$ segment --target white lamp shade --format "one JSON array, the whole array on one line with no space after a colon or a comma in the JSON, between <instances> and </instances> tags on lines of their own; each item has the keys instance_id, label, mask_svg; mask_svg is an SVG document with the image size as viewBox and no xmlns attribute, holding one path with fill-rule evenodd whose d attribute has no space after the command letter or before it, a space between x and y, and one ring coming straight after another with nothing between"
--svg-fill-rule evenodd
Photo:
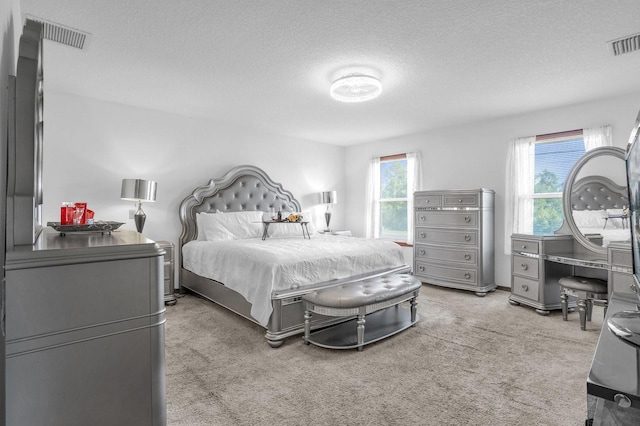
<instances>
[{"instance_id":1,"label":"white lamp shade","mask_svg":"<svg viewBox=\"0 0 640 426\"><path fill-rule=\"evenodd\" d=\"M153 181L141 179L123 179L122 182L121 195L121 199L126 200L146 202L154 202L156 198L157 183Z\"/></svg>"},{"instance_id":2,"label":"white lamp shade","mask_svg":"<svg viewBox=\"0 0 640 426\"><path fill-rule=\"evenodd\" d=\"M324 204L336 204L337 202L337 196L336 191L325 191L327 192L322 192L320 193L321 197L321 203Z\"/></svg>"}]
</instances>

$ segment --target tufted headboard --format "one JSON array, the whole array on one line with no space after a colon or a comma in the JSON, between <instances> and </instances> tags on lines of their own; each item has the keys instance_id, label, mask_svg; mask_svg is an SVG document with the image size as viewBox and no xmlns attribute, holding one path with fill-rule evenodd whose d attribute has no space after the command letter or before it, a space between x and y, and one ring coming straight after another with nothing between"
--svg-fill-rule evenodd
<instances>
[{"instance_id":1,"label":"tufted headboard","mask_svg":"<svg viewBox=\"0 0 640 426\"><path fill-rule=\"evenodd\" d=\"M211 179L207 185L198 187L180 203L179 213L182 226L182 232L180 238L180 248L188 242L197 238L196 213L205 212L268 211L272 208L286 212L301 212L301 205L289 191L284 190L281 184L275 182L262 170L254 166L242 165L234 168L221 178Z\"/></svg>"},{"instance_id":2,"label":"tufted headboard","mask_svg":"<svg viewBox=\"0 0 640 426\"><path fill-rule=\"evenodd\" d=\"M621 209L625 206L629 205L627 187L618 185L608 178L601 176L589 176L579 180L573 185L572 190L571 202L572 210L592 210Z\"/></svg>"}]
</instances>

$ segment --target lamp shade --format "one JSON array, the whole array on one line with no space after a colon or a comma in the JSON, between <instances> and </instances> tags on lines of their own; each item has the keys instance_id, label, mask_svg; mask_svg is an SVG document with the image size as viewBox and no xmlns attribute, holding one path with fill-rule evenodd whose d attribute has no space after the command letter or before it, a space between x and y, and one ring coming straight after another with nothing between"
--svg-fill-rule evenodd
<instances>
[{"instance_id":1,"label":"lamp shade","mask_svg":"<svg viewBox=\"0 0 640 426\"><path fill-rule=\"evenodd\" d=\"M337 196L336 191L325 191L327 192L322 192L320 193L321 197L321 203L324 204L336 204L337 202Z\"/></svg>"},{"instance_id":2,"label":"lamp shade","mask_svg":"<svg viewBox=\"0 0 640 426\"><path fill-rule=\"evenodd\" d=\"M123 179L122 182L121 195L121 199L126 200L146 202L154 202L156 199L157 182L153 181L141 179Z\"/></svg>"}]
</instances>

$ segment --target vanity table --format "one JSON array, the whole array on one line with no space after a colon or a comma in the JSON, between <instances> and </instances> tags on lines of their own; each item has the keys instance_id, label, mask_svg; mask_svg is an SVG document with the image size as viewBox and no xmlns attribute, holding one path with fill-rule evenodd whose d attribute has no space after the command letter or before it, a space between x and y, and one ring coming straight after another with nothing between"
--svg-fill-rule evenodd
<instances>
[{"instance_id":1,"label":"vanity table","mask_svg":"<svg viewBox=\"0 0 640 426\"><path fill-rule=\"evenodd\" d=\"M607 256L585 250L581 245L576 242L572 235L564 234L541 236L522 234L512 234L512 277L511 294L509 300L512 305L524 304L535 308L537 313L544 315L549 314L550 310L561 309L561 305L559 279L566 276L573 276L577 275L607 280L609 268ZM568 306L575 307L575 301L571 301Z\"/></svg>"},{"instance_id":2,"label":"vanity table","mask_svg":"<svg viewBox=\"0 0 640 426\"><path fill-rule=\"evenodd\" d=\"M603 230L604 219L611 212L629 205L627 187L620 184L626 181L624 162L625 154L624 149L607 146L590 150L578 160L567 176L562 197L564 224L552 235L513 234L511 238L512 248L511 273L512 277L510 303L514 305L524 304L535 308L537 313L544 315L555 309L561 309L561 304L559 279L566 276L580 276L608 280L609 293L626 288L627 293L633 279L631 275L631 256L629 243L616 243L617 240L627 240L631 237L629 227L614 230L612 225ZM575 307L575 301L570 301L570 307ZM585 220L587 227L579 220ZM602 176L605 171L609 176Z\"/></svg>"}]
</instances>

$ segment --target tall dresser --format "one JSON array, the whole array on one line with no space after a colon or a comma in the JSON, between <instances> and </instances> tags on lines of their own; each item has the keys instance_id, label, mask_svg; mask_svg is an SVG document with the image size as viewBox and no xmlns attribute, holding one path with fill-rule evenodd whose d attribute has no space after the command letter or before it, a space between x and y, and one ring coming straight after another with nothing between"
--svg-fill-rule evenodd
<instances>
[{"instance_id":1,"label":"tall dresser","mask_svg":"<svg viewBox=\"0 0 640 426\"><path fill-rule=\"evenodd\" d=\"M414 194L415 223L414 244L414 274L425 283L473 291L480 297L497 288L494 279L494 204L495 194L493 190L485 189L473 190L423 191L419 191Z\"/></svg>"},{"instance_id":2,"label":"tall dresser","mask_svg":"<svg viewBox=\"0 0 640 426\"><path fill-rule=\"evenodd\" d=\"M136 425L161 426L166 424L164 337L165 310L163 300L163 250L153 241L136 232L121 230L108 234L68 233L63 237L47 227L34 245L15 246L6 252L6 425Z\"/></svg>"}]
</instances>

